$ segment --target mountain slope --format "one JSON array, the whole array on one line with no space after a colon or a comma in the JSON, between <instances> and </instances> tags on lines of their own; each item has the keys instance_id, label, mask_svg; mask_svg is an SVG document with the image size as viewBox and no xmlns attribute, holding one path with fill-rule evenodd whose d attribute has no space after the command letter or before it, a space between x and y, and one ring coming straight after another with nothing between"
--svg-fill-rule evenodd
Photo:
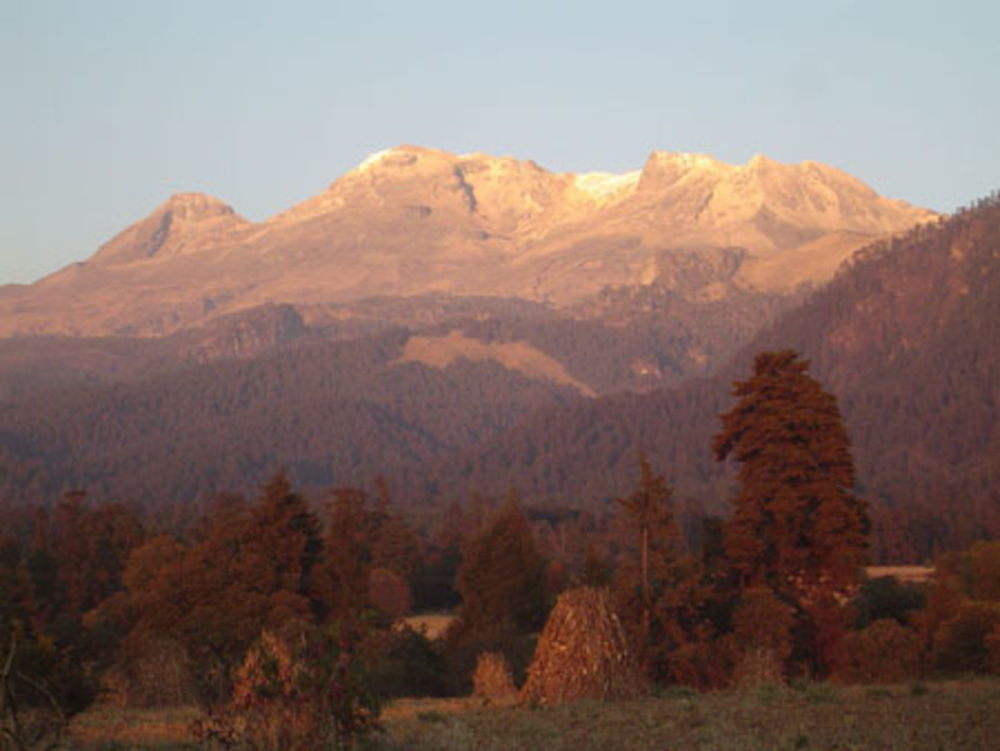
<instances>
[{"instance_id":1,"label":"mountain slope","mask_svg":"<svg viewBox=\"0 0 1000 751\"><path fill-rule=\"evenodd\" d=\"M515 486L537 502L566 504L606 499L625 491L634 479L635 454L642 447L685 496L708 509L723 510L728 485L723 468L712 461L709 448L719 414L728 408L730 382L745 378L755 352L793 347L812 361L811 372L837 395L854 445L859 492L875 505L875 555L887 560L918 560L930 556L936 547L962 548L975 539L1000 537L1000 321L1000 193L943 222L869 248L826 287L783 316L712 379L643 395L616 395L570 409L553 408L535 414L513 430L455 460L407 475L406 482L415 494L423 488L452 488L459 494L469 487Z\"/></svg>"},{"instance_id":2,"label":"mountain slope","mask_svg":"<svg viewBox=\"0 0 1000 751\"><path fill-rule=\"evenodd\" d=\"M440 368L402 360L408 332L397 330L359 340L335 343L311 341L247 361L216 362L123 382L50 388L0 406L0 501L31 502L54 497L68 488L83 487L100 496L129 499L149 506L182 502L228 489L249 491L278 465L288 467L302 484L321 487L368 480L403 466L442 458L502 433L539 407L578 399L575 387L529 377L495 363L461 360Z\"/></svg>"},{"instance_id":3,"label":"mountain slope","mask_svg":"<svg viewBox=\"0 0 1000 751\"><path fill-rule=\"evenodd\" d=\"M0 335L54 333L81 335L162 335L216 316L268 303L309 304L341 303L376 296L407 296L436 293L514 297L564 306L579 303L609 287L658 284L689 299L723 300L738 290L785 294L798 286L825 281L840 261L869 240L932 219L933 213L883 198L846 173L811 162L788 166L757 156L746 165L732 166L705 156L654 152L641 170L623 175L550 173L532 162L474 154L462 156L407 145L374 155L320 194L262 223L248 222L215 197L180 193L105 245L87 262L72 265L32 285L6 288L0 296ZM687 272L694 261L702 268L695 278Z\"/></svg>"},{"instance_id":4,"label":"mountain slope","mask_svg":"<svg viewBox=\"0 0 1000 751\"><path fill-rule=\"evenodd\" d=\"M823 289L780 318L712 379L691 380L678 388L584 398L574 380L599 390L601 367L586 368L589 349L564 332L569 320L529 316L530 306L514 304L519 317L457 320L446 315L419 333L395 329L333 344L305 336L281 350L244 361L213 362L124 384L57 388L0 406L0 485L7 500L38 501L80 483L100 496L170 503L226 489L249 488L284 463L302 484L365 483L384 473L398 501L419 508L480 492L499 495L514 487L532 504L600 507L633 484L639 447L677 488L677 500L690 511L725 512L730 478L709 453L719 414L729 407L731 381L744 378L756 351L793 347L812 360L811 372L838 396L854 445L860 492L875 505L875 553L884 560L914 560L1000 532L1000 206L996 197L943 221L866 250ZM546 371L547 359L517 360L512 354L545 350L546 340L561 342L563 371ZM264 318L260 336L295 335L296 325L280 307ZM599 349L611 349L615 334L589 320L580 331ZM411 300L397 303L402 317L412 316ZM413 361L405 362L408 342L417 340ZM496 358L477 362L458 356L463 348L476 357ZM649 303L641 295L631 303L640 312Z\"/></svg>"}]
</instances>

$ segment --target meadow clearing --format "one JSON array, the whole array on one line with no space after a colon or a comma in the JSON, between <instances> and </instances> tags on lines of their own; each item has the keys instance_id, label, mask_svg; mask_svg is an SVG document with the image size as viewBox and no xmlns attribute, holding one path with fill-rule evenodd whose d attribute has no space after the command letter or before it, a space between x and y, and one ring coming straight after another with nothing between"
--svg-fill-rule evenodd
<instances>
[{"instance_id":1,"label":"meadow clearing","mask_svg":"<svg viewBox=\"0 0 1000 751\"><path fill-rule=\"evenodd\" d=\"M358 741L356 748L377 751L543 751L604 751L608 749L645 749L661 751L721 751L822 749L832 751L910 751L914 750L983 751L1000 748L1000 680L974 679L885 686L841 686L825 683L759 686L741 690L700 694L684 688L666 689L657 696L628 702L581 701L555 707L498 705L475 699L402 699L387 704L382 715L383 732ZM119 749L198 749L186 728L198 713L193 707L167 710L122 710L104 705L93 708L73 721L68 747L88 751Z\"/></svg>"}]
</instances>

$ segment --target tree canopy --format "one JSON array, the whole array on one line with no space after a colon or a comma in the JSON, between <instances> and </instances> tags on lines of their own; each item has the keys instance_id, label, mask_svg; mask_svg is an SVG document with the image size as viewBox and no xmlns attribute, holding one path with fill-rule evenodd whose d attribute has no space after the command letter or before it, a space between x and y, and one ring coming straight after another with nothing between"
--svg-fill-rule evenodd
<instances>
[{"instance_id":1,"label":"tree canopy","mask_svg":"<svg viewBox=\"0 0 1000 751\"><path fill-rule=\"evenodd\" d=\"M849 441L835 398L807 373L808 363L791 350L760 353L755 359L752 377L735 384L733 393L740 401L722 417L723 428L714 438L713 447L717 459L734 458L739 464L739 488L733 500L735 508L725 527L725 553L743 586L767 585L793 599L801 599L809 589L821 584L827 591L854 585L867 555L866 537L869 524L866 504L853 494L854 470Z\"/></svg>"}]
</instances>

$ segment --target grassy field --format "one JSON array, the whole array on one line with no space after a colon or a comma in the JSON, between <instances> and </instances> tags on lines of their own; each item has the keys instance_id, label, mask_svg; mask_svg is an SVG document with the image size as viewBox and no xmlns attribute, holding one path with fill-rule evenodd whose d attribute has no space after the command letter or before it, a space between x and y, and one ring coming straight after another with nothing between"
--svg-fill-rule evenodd
<instances>
[{"instance_id":1,"label":"grassy field","mask_svg":"<svg viewBox=\"0 0 1000 751\"><path fill-rule=\"evenodd\" d=\"M180 707L164 709L123 709L106 705L97 705L72 720L69 733L70 738L69 749L104 751L135 749L157 750L198 748L188 730L191 724L199 715L199 710L193 707Z\"/></svg>"},{"instance_id":2,"label":"grassy field","mask_svg":"<svg viewBox=\"0 0 1000 751\"><path fill-rule=\"evenodd\" d=\"M697 694L676 688L657 698L613 704L583 702L557 707L492 706L473 699L406 699L389 704L383 716L385 732L358 746L376 751L542 750L591 751L621 749L725 751L825 749L843 751L992 751L1000 748L1000 680L974 680L885 687L838 687L825 684L808 684L796 687L765 686L744 691ZM195 748L185 732L194 710L135 712L98 708L74 720L73 749Z\"/></svg>"}]
</instances>

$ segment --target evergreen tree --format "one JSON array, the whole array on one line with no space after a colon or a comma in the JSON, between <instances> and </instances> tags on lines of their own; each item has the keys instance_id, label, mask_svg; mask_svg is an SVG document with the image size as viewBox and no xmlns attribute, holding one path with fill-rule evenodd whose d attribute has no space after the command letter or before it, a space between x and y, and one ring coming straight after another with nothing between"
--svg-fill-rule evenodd
<instances>
[{"instance_id":1,"label":"evergreen tree","mask_svg":"<svg viewBox=\"0 0 1000 751\"><path fill-rule=\"evenodd\" d=\"M271 596L269 620L278 622L306 614L317 607L313 583L313 573L322 553L321 523L302 495L294 491L285 472L280 469L261 489L261 495L250 511L246 541L247 559L263 580L261 585Z\"/></svg>"},{"instance_id":2,"label":"evergreen tree","mask_svg":"<svg viewBox=\"0 0 1000 751\"><path fill-rule=\"evenodd\" d=\"M328 528L324 543L324 560L320 574L320 593L326 609L326 618L338 621L350 621L369 609L369 577L372 565L372 540L376 525L375 516L368 507L368 495L360 490L348 487L335 488Z\"/></svg>"},{"instance_id":3,"label":"evergreen tree","mask_svg":"<svg viewBox=\"0 0 1000 751\"><path fill-rule=\"evenodd\" d=\"M644 453L639 454L640 479L637 488L625 498L619 499L629 539L615 576L615 588L620 614L637 650L640 663L647 676L655 682L683 682L701 686L716 685L707 674L712 670L699 650L711 639L705 611L709 590L703 579L703 571L696 560L678 551L680 537L671 506L672 489L661 474L655 473Z\"/></svg>"},{"instance_id":4,"label":"evergreen tree","mask_svg":"<svg viewBox=\"0 0 1000 751\"><path fill-rule=\"evenodd\" d=\"M536 549L529 522L513 496L501 508L491 522L464 547L462 561L457 578L457 588L462 598L460 618L466 633L483 633L506 628L519 633L529 633L538 629L544 624L547 595L544 573L545 561Z\"/></svg>"},{"instance_id":5,"label":"evergreen tree","mask_svg":"<svg viewBox=\"0 0 1000 751\"><path fill-rule=\"evenodd\" d=\"M667 484L663 475L655 474L644 452L639 452L640 480L638 488L626 497L617 499L626 514L629 528L634 531L638 566L626 565L619 571L619 595L627 615L638 614L636 640L644 652L650 637L650 622L654 603L668 580L676 559L677 529L669 506L672 490Z\"/></svg>"},{"instance_id":6,"label":"evergreen tree","mask_svg":"<svg viewBox=\"0 0 1000 751\"><path fill-rule=\"evenodd\" d=\"M750 380L735 383L736 406L722 416L723 430L714 437L713 449L720 462L731 455L739 464L739 489L733 501L735 508L724 529L725 554L740 588L767 586L798 611L802 627L799 636L812 669L823 673L830 648L846 615L839 606L854 595L867 554L868 517L866 504L853 495L854 470L848 438L835 398L807 373L808 363L791 350L758 354Z\"/></svg>"}]
</instances>

